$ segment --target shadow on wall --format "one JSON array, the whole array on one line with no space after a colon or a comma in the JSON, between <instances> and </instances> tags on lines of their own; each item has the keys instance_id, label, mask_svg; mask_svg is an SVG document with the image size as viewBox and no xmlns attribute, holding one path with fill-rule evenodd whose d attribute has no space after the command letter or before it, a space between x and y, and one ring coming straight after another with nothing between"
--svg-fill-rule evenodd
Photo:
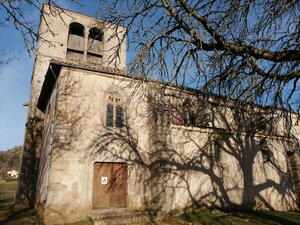
<instances>
[{"instance_id":1,"label":"shadow on wall","mask_svg":"<svg viewBox=\"0 0 300 225\"><path fill-rule=\"evenodd\" d=\"M70 72L66 72L60 79L59 94L57 105L57 112L55 120L55 132L54 143L53 148L57 149L63 153L68 152L74 152L74 150L78 144L84 142L84 137L82 137L82 134L85 129L89 129L89 124L85 122L90 119L89 116L90 105L88 104L89 96L85 94L84 88L84 84L82 82L82 76L74 78ZM60 158L62 155L58 152L52 157L56 158Z\"/></svg>"},{"instance_id":2,"label":"shadow on wall","mask_svg":"<svg viewBox=\"0 0 300 225\"><path fill-rule=\"evenodd\" d=\"M54 90L48 102L47 110L45 112L45 125L44 127L41 148L41 154L39 166L39 172L37 181L36 192L37 199L36 202L36 207L40 215L42 215L45 206L46 198L49 197L49 191L54 194L53 198L58 199L57 201L62 201L63 198L55 192L65 188L64 184L59 184L71 163L66 160L72 160L68 154L76 155L75 146L83 142L82 131L89 125L85 125L85 120L88 120L89 105L85 104L86 98L87 96L83 93L81 77L74 78L69 72L61 73L58 83L55 85ZM58 184L52 188L49 185L49 178L50 168L55 171L56 175L54 183ZM52 210L55 210L51 213L54 215L57 208L56 206L52 208L50 207L47 208L49 215ZM64 219L64 215L59 216ZM57 212L57 216L61 213Z\"/></svg>"},{"instance_id":3,"label":"shadow on wall","mask_svg":"<svg viewBox=\"0 0 300 225\"><path fill-rule=\"evenodd\" d=\"M150 148L146 151L141 147L139 131L135 131L129 123L122 129L109 129L100 134L93 142L91 147L95 149L94 154L102 154L103 152L128 163L139 171L148 171L135 174L137 182L144 181L144 204L158 210L169 211L180 209L193 209L201 207L222 208L240 210L266 209L271 210L290 210L296 207L292 181L288 165L288 159L284 147L286 143L295 143L297 139L283 135L278 125L280 121L280 115L268 109L261 109L249 106L242 107L235 102L229 102L213 101L199 95L195 96L190 94L165 93L158 98L153 94L148 98L149 112L146 126L150 126ZM122 153L118 150L122 148Z\"/></svg>"}]
</instances>

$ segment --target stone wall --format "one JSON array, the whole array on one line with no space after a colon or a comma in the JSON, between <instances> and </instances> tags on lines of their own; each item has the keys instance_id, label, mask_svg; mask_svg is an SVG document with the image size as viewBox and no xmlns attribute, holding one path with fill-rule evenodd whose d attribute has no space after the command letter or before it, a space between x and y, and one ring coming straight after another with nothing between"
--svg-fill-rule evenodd
<instances>
[{"instance_id":1,"label":"stone wall","mask_svg":"<svg viewBox=\"0 0 300 225\"><path fill-rule=\"evenodd\" d=\"M93 27L100 27L104 30L103 47L102 45L103 54L100 67L110 68L125 69L126 61L126 38L124 38L124 33L125 29L117 26L88 16L44 4L43 9L43 14L40 18L38 48L32 75L27 117L24 141L22 152L22 156L18 188L16 196L16 205L23 204L33 206L36 196L35 192L38 173L40 150L45 147L40 144L42 140L43 124L44 115L37 108L37 103L44 80L45 75L49 67L50 61L54 59L66 61L78 64L87 64L87 59L86 53L88 46L88 41L89 29ZM72 22L80 22L85 28L84 38L85 36L84 56L81 62L76 62L66 59L66 54L67 50L69 26ZM118 57L112 57L115 52L118 47Z\"/></svg>"}]
</instances>

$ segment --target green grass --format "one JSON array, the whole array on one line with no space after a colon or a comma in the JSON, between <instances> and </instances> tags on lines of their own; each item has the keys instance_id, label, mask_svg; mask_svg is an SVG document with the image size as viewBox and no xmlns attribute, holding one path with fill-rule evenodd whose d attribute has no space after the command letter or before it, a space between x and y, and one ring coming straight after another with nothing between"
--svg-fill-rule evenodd
<instances>
[{"instance_id":1,"label":"green grass","mask_svg":"<svg viewBox=\"0 0 300 225\"><path fill-rule=\"evenodd\" d=\"M14 208L14 197L17 187L17 181L11 181L7 182L1 182L0 185L0 225L5 224L13 225L26 224L34 224L40 221L37 214L35 210L31 208ZM87 220L83 220L78 222L70 224L68 225L92 225L92 223Z\"/></svg>"},{"instance_id":2,"label":"green grass","mask_svg":"<svg viewBox=\"0 0 300 225\"><path fill-rule=\"evenodd\" d=\"M217 210L208 210L202 209L192 213L186 213L179 216L178 219L188 222L194 223L214 225L228 225L232 224L237 225L259 225L257 224L276 225L282 224L289 225L300 225L300 213L296 212L278 212L264 211L246 212L242 213L234 212L230 213Z\"/></svg>"},{"instance_id":3,"label":"green grass","mask_svg":"<svg viewBox=\"0 0 300 225\"><path fill-rule=\"evenodd\" d=\"M8 182L1 182L0 185L0 225L5 224L13 225L26 224L31 224L39 221L39 219L34 209L28 208L14 208L14 199L15 193L17 186L17 181L10 181Z\"/></svg>"},{"instance_id":4,"label":"green grass","mask_svg":"<svg viewBox=\"0 0 300 225\"><path fill-rule=\"evenodd\" d=\"M13 202L17 186L17 181L11 181L7 182L1 182L0 185L0 202L4 202L8 203L9 202Z\"/></svg>"},{"instance_id":5,"label":"green grass","mask_svg":"<svg viewBox=\"0 0 300 225\"><path fill-rule=\"evenodd\" d=\"M10 181L8 182L2 182L0 183L0 187L1 187L6 191L16 191L17 185L17 181Z\"/></svg>"},{"instance_id":6,"label":"green grass","mask_svg":"<svg viewBox=\"0 0 300 225\"><path fill-rule=\"evenodd\" d=\"M223 215L216 216L215 214L208 210L198 210L197 212L193 213L183 214L178 217L181 220L194 223L197 222L203 224L219 224L230 225L230 223L227 219L223 217Z\"/></svg>"}]
</instances>

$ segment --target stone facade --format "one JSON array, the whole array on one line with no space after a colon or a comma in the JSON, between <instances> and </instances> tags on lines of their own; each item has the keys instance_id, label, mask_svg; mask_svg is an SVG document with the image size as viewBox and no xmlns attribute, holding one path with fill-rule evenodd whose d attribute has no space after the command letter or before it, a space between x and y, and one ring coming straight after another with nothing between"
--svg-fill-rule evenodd
<instances>
[{"instance_id":1,"label":"stone facade","mask_svg":"<svg viewBox=\"0 0 300 225\"><path fill-rule=\"evenodd\" d=\"M64 224L85 218L94 210L93 201L102 201L95 199L94 176L96 163L126 164L126 207L138 209L150 209L165 213L176 213L192 207L215 207L239 209L247 209L292 210L297 208L297 198L289 167L289 155L296 159L299 150L300 126L293 123L295 115L291 114L292 120L292 134L286 131L285 123L282 119L283 111L252 106L240 108L231 100L215 96L209 96L193 90L180 90L175 87L149 81L145 82L127 75L125 70L126 54L124 28L72 12L44 5L45 18L41 20L39 29L41 36L33 74L28 119L38 118L39 129L34 128L32 132L39 132L39 139L27 130L23 153L20 185L17 198L21 203L30 194L29 202L33 202L44 220L45 224ZM97 28L101 37L93 36L98 47L90 46L93 41L89 39L93 32L92 28ZM29 178L34 181L33 187L24 185ZM30 155L34 164L26 163L26 155ZM29 140L33 141L40 143L33 146ZM70 47L70 43L78 43L79 39L79 44ZM31 176L25 168L31 168ZM118 49L118 57L113 53ZM83 26L83 35L79 32Z\"/></svg>"}]
</instances>

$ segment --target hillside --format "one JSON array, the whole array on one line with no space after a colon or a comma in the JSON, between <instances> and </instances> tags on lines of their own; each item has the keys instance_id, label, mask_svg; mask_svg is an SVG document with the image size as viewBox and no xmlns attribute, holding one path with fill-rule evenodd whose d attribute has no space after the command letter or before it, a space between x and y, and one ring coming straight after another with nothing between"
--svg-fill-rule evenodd
<instances>
[{"instance_id":1,"label":"hillside","mask_svg":"<svg viewBox=\"0 0 300 225\"><path fill-rule=\"evenodd\" d=\"M16 147L9 149L5 151L1 151L0 154L0 170L1 172L14 169L17 170L19 170L20 164L20 158L22 146L16 146Z\"/></svg>"}]
</instances>

